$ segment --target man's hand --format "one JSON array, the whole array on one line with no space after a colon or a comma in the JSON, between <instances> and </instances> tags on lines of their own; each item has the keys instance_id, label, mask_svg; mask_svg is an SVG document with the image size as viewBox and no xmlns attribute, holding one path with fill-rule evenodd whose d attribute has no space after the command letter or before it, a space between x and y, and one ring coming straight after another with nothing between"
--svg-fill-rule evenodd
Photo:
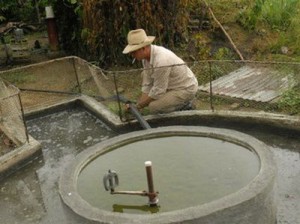
<instances>
[{"instance_id":1,"label":"man's hand","mask_svg":"<svg viewBox=\"0 0 300 224\"><path fill-rule=\"evenodd\" d=\"M130 109L130 105L131 104L127 103L125 105L125 110L127 113Z\"/></svg>"},{"instance_id":2,"label":"man's hand","mask_svg":"<svg viewBox=\"0 0 300 224\"><path fill-rule=\"evenodd\" d=\"M150 97L145 93L143 93L139 99L136 106L138 108L136 109L141 109L149 105L149 103L153 101L154 99Z\"/></svg>"},{"instance_id":3,"label":"man's hand","mask_svg":"<svg viewBox=\"0 0 300 224\"><path fill-rule=\"evenodd\" d=\"M128 112L130 111L130 106L134 106L137 110L143 109L142 108L139 104L127 103L123 106L125 106L125 111Z\"/></svg>"}]
</instances>

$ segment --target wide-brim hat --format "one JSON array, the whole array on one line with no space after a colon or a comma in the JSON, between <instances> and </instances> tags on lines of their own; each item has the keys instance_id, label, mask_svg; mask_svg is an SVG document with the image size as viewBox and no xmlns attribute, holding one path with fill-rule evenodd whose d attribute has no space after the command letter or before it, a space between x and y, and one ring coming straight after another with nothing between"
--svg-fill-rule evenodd
<instances>
[{"instance_id":1,"label":"wide-brim hat","mask_svg":"<svg viewBox=\"0 0 300 224\"><path fill-rule=\"evenodd\" d=\"M135 29L137 30L133 30L128 33L127 38L128 44L123 51L123 54L127 54L131 52L135 51L145 46L149 45L154 41L155 37L156 36L147 36L146 32L142 29Z\"/></svg>"}]
</instances>

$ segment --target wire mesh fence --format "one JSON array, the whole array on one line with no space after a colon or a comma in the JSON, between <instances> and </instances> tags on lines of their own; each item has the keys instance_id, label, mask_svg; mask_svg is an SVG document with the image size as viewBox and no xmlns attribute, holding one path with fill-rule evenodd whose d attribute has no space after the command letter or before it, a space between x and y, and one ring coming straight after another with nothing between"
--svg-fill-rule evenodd
<instances>
[{"instance_id":1,"label":"wire mesh fence","mask_svg":"<svg viewBox=\"0 0 300 224\"><path fill-rule=\"evenodd\" d=\"M299 73L300 63L259 62L251 61L207 61L198 63L192 67L198 79L199 83L198 99L202 102L203 107L208 100L210 109L215 110L221 109L226 110L247 110L251 111L256 110L269 112L288 113L299 113L299 84L300 77ZM294 102L288 102L288 97L294 97ZM204 96L208 94L208 98ZM199 106L201 110L201 102Z\"/></svg>"},{"instance_id":2,"label":"wire mesh fence","mask_svg":"<svg viewBox=\"0 0 300 224\"><path fill-rule=\"evenodd\" d=\"M300 75L299 71L300 67L299 63L260 62L249 61L196 61L187 63L196 76L199 84L199 90L195 102L198 110L231 110L254 111L260 111L280 113L296 114L300 112L300 98L299 87ZM124 71L102 71L106 76L110 80L116 79L118 89L120 94L131 100L137 99L141 91L141 73L145 71L142 69L133 69Z\"/></svg>"},{"instance_id":3,"label":"wire mesh fence","mask_svg":"<svg viewBox=\"0 0 300 224\"><path fill-rule=\"evenodd\" d=\"M12 85L8 85L1 80L0 81L0 129L2 133L4 133L9 140L13 142L5 144L11 145L20 146L27 142L28 142L28 135L25 122L24 121L24 116L22 107L20 99L20 92L17 88Z\"/></svg>"},{"instance_id":4,"label":"wire mesh fence","mask_svg":"<svg viewBox=\"0 0 300 224\"><path fill-rule=\"evenodd\" d=\"M121 97L133 101L137 100L141 92L142 72L151 72L151 70L146 71L141 68L137 68L140 64L134 64L132 69L123 69L118 67L107 70L102 69L93 64L77 57L66 57L62 58L0 72L0 77L7 82L12 84L21 90L20 95L22 105L16 105L15 108L4 106L6 101L5 95L1 97L1 108L5 108L1 115L1 121L13 116L8 110L16 110L16 116L21 117L20 112L22 107L25 112L52 105L78 96L82 94L93 97L107 106L110 110L119 115L124 113L124 108L118 100ZM228 110L251 111L261 111L277 113L296 114L300 114L300 95L299 91L300 75L300 63L238 61L195 61L187 63L198 79L199 89L194 103L197 110ZM143 111L146 115L148 111ZM184 66L182 65L172 65L175 66ZM17 99L17 95L13 97Z\"/></svg>"},{"instance_id":5,"label":"wire mesh fence","mask_svg":"<svg viewBox=\"0 0 300 224\"><path fill-rule=\"evenodd\" d=\"M22 100L26 108L33 106L47 104L79 94L83 94L95 97L111 106L109 102L114 100L113 96L120 94L131 100L135 100L140 93L141 85L141 74L144 69L130 69L124 70L118 69L112 70L104 70L77 57L69 57L61 59L13 70L0 75L4 78L8 80L22 90ZM264 103L267 111L270 107L275 108L286 93L296 88L299 84L299 63L287 63L239 61L195 61L186 64L194 71L199 83L199 92L197 98L198 109L217 109L224 103L223 107L229 109L233 106L237 110L237 103L245 108L247 106L251 109L261 109ZM231 102L235 103L234 105L228 104Z\"/></svg>"}]
</instances>

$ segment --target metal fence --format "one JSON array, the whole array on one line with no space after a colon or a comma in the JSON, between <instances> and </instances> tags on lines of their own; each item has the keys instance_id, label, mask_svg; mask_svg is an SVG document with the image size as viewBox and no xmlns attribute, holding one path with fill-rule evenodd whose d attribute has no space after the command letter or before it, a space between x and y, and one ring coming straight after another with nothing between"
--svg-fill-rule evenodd
<instances>
[{"instance_id":1,"label":"metal fence","mask_svg":"<svg viewBox=\"0 0 300 224\"><path fill-rule=\"evenodd\" d=\"M300 113L300 92L299 88L300 80L300 63L294 63L266 62L244 61L196 61L187 63L198 79L199 89L195 102L198 110L230 110L253 111L261 111L279 113L296 114ZM133 69L122 71L102 71L109 80L116 80L116 84L119 93L130 99L137 99L140 93L141 79L141 74L144 69ZM174 65L178 67L183 65Z\"/></svg>"},{"instance_id":2,"label":"metal fence","mask_svg":"<svg viewBox=\"0 0 300 224\"><path fill-rule=\"evenodd\" d=\"M280 113L299 113L300 107L299 91L300 75L300 63L294 63L266 62L246 61L204 61L191 66L197 76L199 83L198 99L201 101L203 106L209 101L209 107L213 110L237 110L260 111ZM294 97L294 102L288 102L288 97ZM198 107L201 109L201 102ZM208 94L210 96L204 97Z\"/></svg>"},{"instance_id":3,"label":"metal fence","mask_svg":"<svg viewBox=\"0 0 300 224\"><path fill-rule=\"evenodd\" d=\"M22 106L20 98L20 91L16 87L12 85L8 85L1 80L0 81L0 129L5 136L12 142L8 145L14 145L17 147L22 145L28 141L28 135L24 119L24 115Z\"/></svg>"},{"instance_id":4,"label":"metal fence","mask_svg":"<svg viewBox=\"0 0 300 224\"><path fill-rule=\"evenodd\" d=\"M16 86L21 92L16 94L12 93L8 96L1 96L1 124L5 120L13 120L17 117L22 118L22 108L26 112L55 104L60 101L69 99L82 94L90 96L103 103L116 114L122 114L124 107L117 100L119 95L135 102L140 94L141 86L141 73L145 72L137 62L133 65L133 69L113 67L108 70L102 69L91 63L77 57L65 57L62 58L0 72L0 78ZM299 91L300 75L300 63L276 62L232 61L196 61L186 63L195 74L199 83L199 90L195 102L197 110L221 110L262 111L275 113L300 114L300 95ZM7 107L7 101L12 102L14 106ZM19 95L23 105L17 103ZM12 114L10 110L16 111Z\"/></svg>"}]
</instances>

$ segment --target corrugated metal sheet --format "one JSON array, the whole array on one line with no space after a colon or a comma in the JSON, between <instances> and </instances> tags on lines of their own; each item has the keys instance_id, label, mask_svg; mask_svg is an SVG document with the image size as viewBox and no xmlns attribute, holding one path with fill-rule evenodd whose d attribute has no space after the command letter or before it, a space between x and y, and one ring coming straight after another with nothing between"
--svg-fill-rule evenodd
<instances>
[{"instance_id":1,"label":"corrugated metal sheet","mask_svg":"<svg viewBox=\"0 0 300 224\"><path fill-rule=\"evenodd\" d=\"M274 99L282 94L286 90L294 85L294 82L291 75L276 71L263 67L264 68L245 66L239 69L217 79L212 82L212 90L213 94L222 95L237 98L256 101L261 102L268 102ZM210 84L208 83L199 87L199 90L207 92L210 92Z\"/></svg>"}]
</instances>

